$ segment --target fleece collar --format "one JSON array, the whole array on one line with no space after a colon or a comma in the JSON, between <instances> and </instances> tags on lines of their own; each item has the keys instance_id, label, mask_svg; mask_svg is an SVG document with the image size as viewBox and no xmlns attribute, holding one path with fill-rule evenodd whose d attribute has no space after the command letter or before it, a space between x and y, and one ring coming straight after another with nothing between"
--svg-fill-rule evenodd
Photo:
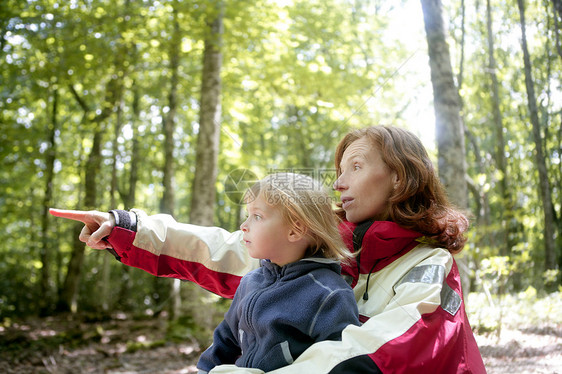
<instances>
[{"instance_id":1,"label":"fleece collar","mask_svg":"<svg viewBox=\"0 0 562 374\"><path fill-rule=\"evenodd\" d=\"M261 260L260 263L264 271L264 276L267 276L277 278L284 278L284 280L289 280L302 275L320 267L328 268L337 273L340 274L341 268L337 261L315 256L302 259L298 261L281 266L271 262L270 260Z\"/></svg>"}]
</instances>

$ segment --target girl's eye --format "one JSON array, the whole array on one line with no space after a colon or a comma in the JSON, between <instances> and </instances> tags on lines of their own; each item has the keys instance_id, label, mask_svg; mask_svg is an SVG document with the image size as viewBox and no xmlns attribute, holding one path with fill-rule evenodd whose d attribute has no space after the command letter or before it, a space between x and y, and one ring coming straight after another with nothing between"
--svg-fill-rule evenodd
<instances>
[{"instance_id":1,"label":"girl's eye","mask_svg":"<svg viewBox=\"0 0 562 374\"><path fill-rule=\"evenodd\" d=\"M254 214L254 218L256 221L260 221L262 218L260 215L256 214Z\"/></svg>"}]
</instances>

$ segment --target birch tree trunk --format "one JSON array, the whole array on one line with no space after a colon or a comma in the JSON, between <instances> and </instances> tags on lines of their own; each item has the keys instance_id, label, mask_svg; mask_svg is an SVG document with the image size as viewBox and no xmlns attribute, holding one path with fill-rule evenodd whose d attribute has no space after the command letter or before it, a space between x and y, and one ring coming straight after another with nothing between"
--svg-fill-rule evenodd
<instances>
[{"instance_id":1,"label":"birch tree trunk","mask_svg":"<svg viewBox=\"0 0 562 374\"><path fill-rule=\"evenodd\" d=\"M452 201L461 208L467 208L467 184L465 179L466 171L464 136L462 129L460 117L460 104L458 98L458 92L455 84L450 60L449 49L445 36L445 32L442 15L442 5L440 0L421 0L427 37L430 67L434 98L434 109L436 121L436 131L438 150L438 163L439 175Z\"/></svg>"},{"instance_id":2,"label":"birch tree trunk","mask_svg":"<svg viewBox=\"0 0 562 374\"><path fill-rule=\"evenodd\" d=\"M468 188L466 178L466 164L464 136L460 114L460 102L457 88L455 84L450 59L449 48L447 43L442 13L442 4L440 0L421 0L428 46L429 61L434 99L434 108L436 123L436 134L438 150L438 169L440 178L448 193L450 200L461 209L468 209ZM467 260L466 256L457 258L462 281L462 285L465 293L469 293L469 282Z\"/></svg>"}]
</instances>

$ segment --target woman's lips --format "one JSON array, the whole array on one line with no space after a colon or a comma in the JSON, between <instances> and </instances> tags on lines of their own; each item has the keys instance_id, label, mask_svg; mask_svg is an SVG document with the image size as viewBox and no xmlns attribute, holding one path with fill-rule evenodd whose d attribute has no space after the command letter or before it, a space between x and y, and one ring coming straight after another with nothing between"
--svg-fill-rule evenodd
<instances>
[{"instance_id":1,"label":"woman's lips","mask_svg":"<svg viewBox=\"0 0 562 374\"><path fill-rule=\"evenodd\" d=\"M342 207L345 211L353 201L354 199L352 198L346 197L341 199L342 203Z\"/></svg>"}]
</instances>

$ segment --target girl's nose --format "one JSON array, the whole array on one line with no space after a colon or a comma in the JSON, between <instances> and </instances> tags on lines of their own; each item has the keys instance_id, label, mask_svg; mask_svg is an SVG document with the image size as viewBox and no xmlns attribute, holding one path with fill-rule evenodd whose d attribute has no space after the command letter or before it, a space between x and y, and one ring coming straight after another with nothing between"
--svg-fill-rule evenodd
<instances>
[{"instance_id":1,"label":"girl's nose","mask_svg":"<svg viewBox=\"0 0 562 374\"><path fill-rule=\"evenodd\" d=\"M247 223L247 219L240 225L240 229L244 232L247 232L248 230Z\"/></svg>"}]
</instances>

